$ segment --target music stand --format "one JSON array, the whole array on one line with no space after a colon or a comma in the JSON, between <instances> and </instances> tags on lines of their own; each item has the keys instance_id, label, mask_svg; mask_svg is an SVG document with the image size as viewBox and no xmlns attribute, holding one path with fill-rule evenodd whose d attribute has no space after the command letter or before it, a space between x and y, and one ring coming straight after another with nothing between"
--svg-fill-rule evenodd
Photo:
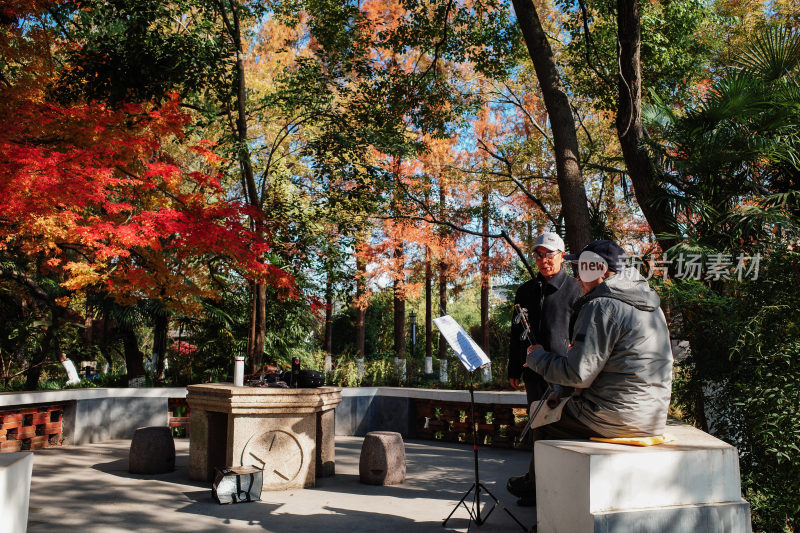
<instances>
[{"instance_id":1,"label":"music stand","mask_svg":"<svg viewBox=\"0 0 800 533\"><path fill-rule=\"evenodd\" d=\"M473 483L442 523L443 528L459 507L463 506L469 514L468 531L473 521L479 526L486 522L495 508L499 505L524 531L528 530L499 500L479 479L479 467L474 395L473 372L491 363L488 358L477 345L451 317L447 315L434 320L434 322L467 369L469 376L469 383L471 418L471 428L473 448L475 478ZM488 511L482 517L480 497L482 491L494 500ZM471 493L473 495L471 508L466 502Z\"/></svg>"}]
</instances>

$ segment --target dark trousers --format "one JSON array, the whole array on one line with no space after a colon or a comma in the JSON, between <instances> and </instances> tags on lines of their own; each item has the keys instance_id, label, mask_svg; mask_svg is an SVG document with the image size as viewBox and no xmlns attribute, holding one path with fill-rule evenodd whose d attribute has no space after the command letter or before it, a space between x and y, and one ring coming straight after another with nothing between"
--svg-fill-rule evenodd
<instances>
[{"instance_id":1,"label":"dark trousers","mask_svg":"<svg viewBox=\"0 0 800 533\"><path fill-rule=\"evenodd\" d=\"M569 403L564 406L561 419L556 422L530 430L533 445L540 440L582 439L587 440L591 437L601 437L601 435L581 422L570 413ZM535 486L535 462L534 453L532 452L529 470L529 478Z\"/></svg>"},{"instance_id":2,"label":"dark trousers","mask_svg":"<svg viewBox=\"0 0 800 533\"><path fill-rule=\"evenodd\" d=\"M525 385L527 400L527 407L530 408L530 404L535 401L541 400L546 390L547 384L542 376L534 372L528 368L523 368L522 379Z\"/></svg>"}]
</instances>

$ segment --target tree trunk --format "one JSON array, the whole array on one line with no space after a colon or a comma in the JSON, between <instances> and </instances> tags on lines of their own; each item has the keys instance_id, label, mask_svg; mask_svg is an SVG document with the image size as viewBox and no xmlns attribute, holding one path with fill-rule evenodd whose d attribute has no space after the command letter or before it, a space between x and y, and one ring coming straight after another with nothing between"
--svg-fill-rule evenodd
<instances>
[{"instance_id":1,"label":"tree trunk","mask_svg":"<svg viewBox=\"0 0 800 533\"><path fill-rule=\"evenodd\" d=\"M262 284L255 284L255 325L253 345L253 351L250 355L254 372L261 371L264 361L264 355L266 331L266 285Z\"/></svg>"},{"instance_id":2,"label":"tree trunk","mask_svg":"<svg viewBox=\"0 0 800 533\"><path fill-rule=\"evenodd\" d=\"M617 0L618 34L620 54L619 100L616 121L617 131L626 165L634 190L637 201L649 225L664 251L678 242L674 239L666 238L661 235L673 233L672 216L668 209L655 205L654 200L658 195L660 190L649 154L643 144L645 132L642 122L641 71L640 53L641 45L641 24L638 0Z\"/></svg>"},{"instance_id":3,"label":"tree trunk","mask_svg":"<svg viewBox=\"0 0 800 533\"><path fill-rule=\"evenodd\" d=\"M332 337L333 329L332 325L333 309L333 293L331 276L331 272L329 270L326 282L325 295L325 302L326 306L325 311L325 328L323 348L327 355L332 355Z\"/></svg>"},{"instance_id":4,"label":"tree trunk","mask_svg":"<svg viewBox=\"0 0 800 533\"><path fill-rule=\"evenodd\" d=\"M325 292L326 307L325 310L325 325L323 349L325 353L324 371L329 373L332 369L332 349L333 321L333 298L332 275L330 269L328 269Z\"/></svg>"},{"instance_id":5,"label":"tree trunk","mask_svg":"<svg viewBox=\"0 0 800 533\"><path fill-rule=\"evenodd\" d=\"M447 314L447 263L443 260L439 260L439 315L443 316ZM438 343L438 354L440 361L440 365L446 365L447 355L447 342L442 334L440 332Z\"/></svg>"},{"instance_id":6,"label":"tree trunk","mask_svg":"<svg viewBox=\"0 0 800 533\"><path fill-rule=\"evenodd\" d=\"M361 300L365 292L365 287L366 265L363 259L357 255L356 258L356 299L357 303L356 314L356 347L357 357L362 360L365 358L365 314L366 310Z\"/></svg>"},{"instance_id":7,"label":"tree trunk","mask_svg":"<svg viewBox=\"0 0 800 533\"><path fill-rule=\"evenodd\" d=\"M488 237L489 227L489 197L488 190L484 190L482 201L482 229L483 235L481 239L480 276L480 304L481 326L481 347L488 357L490 355L489 342L489 293L490 289L489 266L489 241Z\"/></svg>"},{"instance_id":8,"label":"tree trunk","mask_svg":"<svg viewBox=\"0 0 800 533\"><path fill-rule=\"evenodd\" d=\"M443 316L447 314L447 263L443 256L439 261L438 267L439 273L439 316ZM438 352L440 363L440 382L447 382L447 342L440 332L438 339ZM444 183L440 177L439 196L439 207L442 214L445 210L446 198L446 193ZM442 228L441 237L446 237L446 230Z\"/></svg>"},{"instance_id":9,"label":"tree trunk","mask_svg":"<svg viewBox=\"0 0 800 533\"><path fill-rule=\"evenodd\" d=\"M132 327L125 325L120 325L119 327L123 343L128 380L141 377L145 375L145 371L143 362L144 356L139 348L138 339L135 332Z\"/></svg>"},{"instance_id":10,"label":"tree trunk","mask_svg":"<svg viewBox=\"0 0 800 533\"><path fill-rule=\"evenodd\" d=\"M153 333L154 337L153 348L154 361L153 362L156 379L160 381L164 379L166 353L167 349L169 319L169 315L163 310L158 310L154 315L154 322Z\"/></svg>"},{"instance_id":11,"label":"tree trunk","mask_svg":"<svg viewBox=\"0 0 800 533\"><path fill-rule=\"evenodd\" d=\"M246 105L247 86L244 64L244 52L241 34L239 14L236 3L231 2L230 7L232 25L226 25L236 50L236 60L234 76L234 89L236 96L236 111L234 136L236 136L242 183L243 189L248 203L256 209L261 209L261 198L256 184L250 155ZM253 290L253 305L251 309L251 321L250 336L248 340L248 367L250 374L261 370L264 356L264 343L266 331L266 286L262 284L255 284ZM264 236L265 232L260 224L256 223L255 228L259 235Z\"/></svg>"},{"instance_id":12,"label":"tree trunk","mask_svg":"<svg viewBox=\"0 0 800 533\"><path fill-rule=\"evenodd\" d=\"M566 238L569 250L575 253L591 240L588 204L580 167L577 136L574 119L569 100L558 72L553 53L532 0L512 0L518 23L534 66L541 89L546 109L549 116L553 138L557 177L566 230Z\"/></svg>"},{"instance_id":13,"label":"tree trunk","mask_svg":"<svg viewBox=\"0 0 800 533\"><path fill-rule=\"evenodd\" d=\"M253 374L261 370L263 362L266 328L266 286L262 284L251 283L251 299L249 329L247 348L247 359L248 363L247 372Z\"/></svg>"},{"instance_id":14,"label":"tree trunk","mask_svg":"<svg viewBox=\"0 0 800 533\"><path fill-rule=\"evenodd\" d=\"M432 272L430 254L430 249L426 245L425 268L425 373L428 374L432 373L432 345L433 341L432 320Z\"/></svg>"},{"instance_id":15,"label":"tree trunk","mask_svg":"<svg viewBox=\"0 0 800 533\"><path fill-rule=\"evenodd\" d=\"M402 241L396 244L394 251L394 256L396 263L397 272L395 274L396 277L394 282L393 295L394 323L394 352L396 360L406 360L405 319L405 294L403 274L404 268L404 255L403 245Z\"/></svg>"},{"instance_id":16,"label":"tree trunk","mask_svg":"<svg viewBox=\"0 0 800 533\"><path fill-rule=\"evenodd\" d=\"M39 348L34 354L31 364L26 373L26 381L24 390L37 390L43 366L49 353L58 350L58 340L56 336L57 331L63 321L64 311L59 307L53 307L51 313L51 322L44 334Z\"/></svg>"}]
</instances>

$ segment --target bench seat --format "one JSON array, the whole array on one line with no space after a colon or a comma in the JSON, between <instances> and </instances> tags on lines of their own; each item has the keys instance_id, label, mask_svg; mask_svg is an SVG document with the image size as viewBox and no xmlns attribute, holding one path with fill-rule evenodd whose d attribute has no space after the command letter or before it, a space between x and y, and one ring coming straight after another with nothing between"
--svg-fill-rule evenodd
<instances>
[{"instance_id":1,"label":"bench seat","mask_svg":"<svg viewBox=\"0 0 800 533\"><path fill-rule=\"evenodd\" d=\"M535 443L537 513L538 533L686 532L734 532L751 533L750 505L742 499L737 450L732 446L696 428L681 424L671 424L666 431L677 439L669 443L646 447L585 441L559 440L546 440Z\"/></svg>"}]
</instances>

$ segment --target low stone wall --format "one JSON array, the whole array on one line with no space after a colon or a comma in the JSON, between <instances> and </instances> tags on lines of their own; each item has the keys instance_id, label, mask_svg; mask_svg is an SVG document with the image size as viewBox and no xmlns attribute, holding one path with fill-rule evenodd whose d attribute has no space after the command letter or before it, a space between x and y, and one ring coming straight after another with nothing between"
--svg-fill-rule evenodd
<instances>
[{"instance_id":1,"label":"low stone wall","mask_svg":"<svg viewBox=\"0 0 800 533\"><path fill-rule=\"evenodd\" d=\"M17 415L32 409L35 413L61 411L59 443L63 441L69 444L82 444L117 439L131 439L137 427L169 425L169 398L183 399L186 395L186 388L98 388L94 389L71 389L55 391L38 391L14 393L0 393L0 412L13 414L10 419L15 420ZM31 440L31 449L35 449L41 441L51 445L56 444L57 427L44 425L41 429L42 434L32 438L45 436L47 439ZM9 448L5 450L0 451L16 451ZM32 424L37 428L42 424Z\"/></svg>"},{"instance_id":2,"label":"low stone wall","mask_svg":"<svg viewBox=\"0 0 800 533\"><path fill-rule=\"evenodd\" d=\"M63 441L69 444L83 444L115 439L131 439L136 428L148 426L168 426L176 429L177 436L187 436L191 417L186 400L186 388L125 388L71 389L56 391L10 392L0 393L0 411L14 415L30 411L62 412L59 420L34 436L47 438L31 441L31 449L41 445L55 445ZM342 389L342 402L336 409L336 434L364 436L371 431L396 431L407 438L427 439L448 442L467 442L470 417L469 392L464 390L420 389L397 387L350 387ZM520 417L525 415L525 394L520 392L476 391L475 402L480 444L499 447L519 446L514 439L521 429ZM0 451L16 451L24 446L21 442L3 448L0 442Z\"/></svg>"},{"instance_id":3,"label":"low stone wall","mask_svg":"<svg viewBox=\"0 0 800 533\"><path fill-rule=\"evenodd\" d=\"M188 436L190 413L186 400L186 388L98 388L10 393L0 393L0 412L18 414L25 410L61 411L60 427L48 426L45 440L50 445L63 441L69 444L81 444L116 439L130 439L138 427L153 426L168 426L176 429L177 436ZM469 442L468 428L471 415L468 390L420 389L392 387L352 387L342 389L342 402L335 410L335 429L337 435L362 436L371 431L397 431L407 438L427 439L450 442ZM476 391L475 398L480 444L501 447L519 446L514 439L521 429L520 417L525 415L525 394L518 392ZM23 448L14 444L4 451L15 451Z\"/></svg>"}]
</instances>

